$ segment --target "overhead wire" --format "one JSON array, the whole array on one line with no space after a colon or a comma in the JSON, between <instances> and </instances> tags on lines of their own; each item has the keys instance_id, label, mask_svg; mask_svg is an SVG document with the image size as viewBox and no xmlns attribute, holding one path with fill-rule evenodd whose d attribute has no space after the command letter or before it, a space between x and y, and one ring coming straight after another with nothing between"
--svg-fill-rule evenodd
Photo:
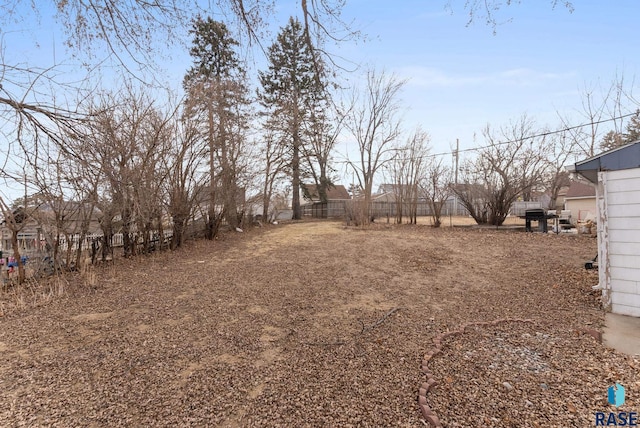
<instances>
[{"instance_id":1,"label":"overhead wire","mask_svg":"<svg viewBox=\"0 0 640 428\"><path fill-rule=\"evenodd\" d=\"M637 110L636 112L630 113L596 121L589 122L578 125L571 126L551 131L547 131L534 134L517 139L497 142L489 145L480 146L463 149L453 150L445 152L433 153L417 156L413 159L420 159L433 158L441 156L455 155L462 153L480 151L488 148L516 143L522 141L559 134L589 126L597 125L627 118L638 114ZM339 161L336 163L352 163L348 160L343 161Z\"/></svg>"}]
</instances>

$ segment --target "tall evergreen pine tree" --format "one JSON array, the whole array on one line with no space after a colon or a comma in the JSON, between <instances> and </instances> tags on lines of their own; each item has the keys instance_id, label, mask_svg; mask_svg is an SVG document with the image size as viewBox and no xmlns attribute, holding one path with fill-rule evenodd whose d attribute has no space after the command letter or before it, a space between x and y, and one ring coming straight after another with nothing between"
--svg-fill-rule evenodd
<instances>
[{"instance_id":1,"label":"tall evergreen pine tree","mask_svg":"<svg viewBox=\"0 0 640 428\"><path fill-rule=\"evenodd\" d=\"M198 17L194 22L194 27L190 32L193 36L193 45L189 51L194 63L186 73L183 84L187 94L187 110L189 114L202 116L203 133L209 144L210 181L209 190L209 206L206 233L207 238L213 239L223 217L233 228L238 225L237 205L239 190L237 182L239 149L247 121L248 91L244 69L235 50L238 43L231 35L225 24L209 18L205 19ZM223 207L222 212L215 212L218 205Z\"/></svg>"},{"instance_id":2,"label":"tall evergreen pine tree","mask_svg":"<svg viewBox=\"0 0 640 428\"><path fill-rule=\"evenodd\" d=\"M310 112L323 89L315 67L313 53L306 41L302 26L298 20L291 17L286 27L281 29L274 44L269 48L268 55L269 65L267 70L259 73L260 84L259 99L269 115L268 126L280 135L282 143L287 146L290 156L289 172L292 180L292 197L293 219L301 219L300 197L301 175L301 157L304 141L304 123L310 119Z\"/></svg>"}]
</instances>

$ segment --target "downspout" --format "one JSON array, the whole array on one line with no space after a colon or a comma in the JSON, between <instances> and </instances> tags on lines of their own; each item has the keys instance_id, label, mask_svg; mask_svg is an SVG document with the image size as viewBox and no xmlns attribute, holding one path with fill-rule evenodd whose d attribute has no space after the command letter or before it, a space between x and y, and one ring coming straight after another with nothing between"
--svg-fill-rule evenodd
<instances>
[{"instance_id":1,"label":"downspout","mask_svg":"<svg viewBox=\"0 0 640 428\"><path fill-rule=\"evenodd\" d=\"M610 272L609 249L608 212L608 195L606 190L607 174L605 170L598 172L598 182L596 188L596 196L598 217L597 224L598 254L599 282L599 286L602 290L602 300L603 308L607 311L611 311L611 279Z\"/></svg>"}]
</instances>

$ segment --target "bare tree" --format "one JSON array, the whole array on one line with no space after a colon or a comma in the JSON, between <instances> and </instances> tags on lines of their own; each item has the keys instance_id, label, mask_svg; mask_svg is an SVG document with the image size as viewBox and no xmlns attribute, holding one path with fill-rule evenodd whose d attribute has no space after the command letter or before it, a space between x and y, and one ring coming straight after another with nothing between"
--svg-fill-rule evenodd
<instances>
[{"instance_id":1,"label":"bare tree","mask_svg":"<svg viewBox=\"0 0 640 428\"><path fill-rule=\"evenodd\" d=\"M134 197L134 216L136 223L135 243L141 241L143 254L156 249L156 242L162 242L164 238L163 216L164 184L167 180L169 170L165 168L163 160L168 156L170 147L173 142L172 126L173 118L171 112L167 114L152 106L146 114L146 117L140 125L145 129L137 136L138 156L134 161L135 170L131 180Z\"/></svg>"},{"instance_id":2,"label":"bare tree","mask_svg":"<svg viewBox=\"0 0 640 428\"><path fill-rule=\"evenodd\" d=\"M199 196L198 191L202 189L198 184L207 180L202 167L206 157L207 145L206 140L202 138L195 123L185 117L181 120L173 120L172 133L175 143L169 148L168 155L163 160L163 167L168 174L165 186L166 203L167 209L172 221L173 235L171 241L171 249L176 249L184 243L186 229L189 221L193 216Z\"/></svg>"},{"instance_id":3,"label":"bare tree","mask_svg":"<svg viewBox=\"0 0 640 428\"><path fill-rule=\"evenodd\" d=\"M64 266L69 269L79 266L80 262L83 241L87 233L94 207L91 203L81 199L72 199L76 195L73 181L68 181L69 176L68 170L74 167L61 156L55 159L51 158L47 164L40 164L28 175L36 192L30 198L36 203L31 215L37 223L43 234L55 267ZM81 181L82 177L78 177L77 182ZM62 242L66 244L61 248Z\"/></svg>"},{"instance_id":4,"label":"bare tree","mask_svg":"<svg viewBox=\"0 0 640 428\"><path fill-rule=\"evenodd\" d=\"M547 138L546 143L541 149L545 158L542 168L542 187L548 194L550 198L548 208L556 210L558 197L561 189L570 185L570 177L566 167L575 155L575 141L564 132L559 134L552 134Z\"/></svg>"},{"instance_id":5,"label":"bare tree","mask_svg":"<svg viewBox=\"0 0 640 428\"><path fill-rule=\"evenodd\" d=\"M428 148L429 138L427 133L418 128L414 132L407 140L404 144L398 147L392 160L388 165L391 174L396 202L396 222L401 225L404 215L408 215L410 224L417 224L417 212L418 202L420 195L420 181L424 179L427 171L429 147ZM405 214L404 207L408 208Z\"/></svg>"},{"instance_id":6,"label":"bare tree","mask_svg":"<svg viewBox=\"0 0 640 428\"><path fill-rule=\"evenodd\" d=\"M281 187L273 193L272 197L271 206L268 216L270 220L277 220L280 213L285 210L289 209L289 203L291 196L292 189L290 185L286 185Z\"/></svg>"},{"instance_id":7,"label":"bare tree","mask_svg":"<svg viewBox=\"0 0 640 428\"><path fill-rule=\"evenodd\" d=\"M393 143L400 135L399 102L398 96L405 82L392 75L388 76L385 72L368 71L366 78L366 87L360 90L355 89L352 95L349 108L346 114L345 128L350 131L358 145L359 157L357 161L348 160L348 164L356 175L359 184L363 190L366 209L366 216L365 223L369 221L371 198L375 174L388 162L392 159Z\"/></svg>"},{"instance_id":8,"label":"bare tree","mask_svg":"<svg viewBox=\"0 0 640 428\"><path fill-rule=\"evenodd\" d=\"M520 196L528 194L536 186L540 185L545 158L542 149L545 143L544 137L535 138L531 136L538 134L535 130L533 121L525 115L496 132L488 125L483 132L487 145L480 149L475 159L463 166L462 183L453 190L477 223L487 223L498 226L502 224L509 213L512 203Z\"/></svg>"},{"instance_id":9,"label":"bare tree","mask_svg":"<svg viewBox=\"0 0 640 428\"><path fill-rule=\"evenodd\" d=\"M442 159L431 158L426 167L426 173L421 182L421 190L425 197L429 207L434 227L440 227L442 214L443 209L452 191L451 185L452 179L452 170L444 164Z\"/></svg>"},{"instance_id":10,"label":"bare tree","mask_svg":"<svg viewBox=\"0 0 640 428\"><path fill-rule=\"evenodd\" d=\"M467 26L475 22L479 21L492 28L495 34L497 31L497 27L505 22L509 22L511 19L508 15L502 20L498 17L503 10L515 4L519 4L521 1L503 0L465 0L463 7L467 13L468 17ZM574 10L573 2L566 0L550 0L552 10L559 6L564 6L571 14ZM445 7L453 14L453 6L456 0L447 0Z\"/></svg>"},{"instance_id":11,"label":"bare tree","mask_svg":"<svg viewBox=\"0 0 640 428\"><path fill-rule=\"evenodd\" d=\"M25 226L28 220L28 214L25 208L20 206L14 209L11 208L1 196L0 198L0 211L3 217L3 225L11 232L11 244L13 257L17 264L18 270L18 283L20 284L24 283L26 276L25 267L21 256L18 236Z\"/></svg>"},{"instance_id":12,"label":"bare tree","mask_svg":"<svg viewBox=\"0 0 640 428\"><path fill-rule=\"evenodd\" d=\"M67 36L66 44L86 62L97 63L112 55L116 61L128 68L134 65L139 69L146 70L154 63L157 54L161 54L154 44L159 41L163 48L179 40L180 30L187 27L192 16L206 12L195 2L184 0L133 0L125 2L114 0L68 0L51 2L57 11L55 18L65 30ZM326 46L330 42L337 43L362 37L354 24L343 19L341 13L345 4L345 0L330 0L320 1L298 0L298 5L303 27L305 42L312 51L319 66L321 58L335 62L338 57L328 51ZM274 15L274 2L258 0L221 0L216 2L217 10L224 15L226 21L234 23L250 44L262 44L267 23ZM500 22L497 16L499 12L517 2L509 0L465 0L462 7L469 16L469 23L480 21L495 29ZM0 6L5 22L20 19L37 23L40 16L40 4L18 0L10 0ZM573 12L573 3L567 0L551 0L551 7L564 6L569 12ZM443 0L443 5L452 11L456 0Z\"/></svg>"},{"instance_id":13,"label":"bare tree","mask_svg":"<svg viewBox=\"0 0 640 428\"><path fill-rule=\"evenodd\" d=\"M408 190L409 182L410 178L406 176L411 159L409 153L400 147L394 155L390 162L386 166L390 174L392 185L391 189L395 204L395 221L397 224L401 224L405 214L404 209L409 199Z\"/></svg>"},{"instance_id":14,"label":"bare tree","mask_svg":"<svg viewBox=\"0 0 640 428\"><path fill-rule=\"evenodd\" d=\"M585 86L582 93L581 107L577 112L579 122L587 124L582 127L576 127L572 119L564 115L558 114L568 136L571 140L578 155L589 157L593 156L597 153L599 146L611 124L613 124L614 132L618 133L622 132L623 118L625 112L623 107L624 85L624 76L621 76L605 87L598 85Z\"/></svg>"},{"instance_id":15,"label":"bare tree","mask_svg":"<svg viewBox=\"0 0 640 428\"><path fill-rule=\"evenodd\" d=\"M103 232L106 248L114 232L116 218L123 235L124 255L129 257L137 252L137 243L139 239L143 242L143 251L149 251L152 231L160 226L159 221L162 213L158 210L163 205L162 185L168 173L162 166L162 160L165 156L172 138L171 134L172 112L167 113L158 108L148 95L127 85L121 93L104 95L96 108L92 108L91 122L82 138L74 141L78 161L99 171L102 181L94 195L96 206L101 210Z\"/></svg>"},{"instance_id":16,"label":"bare tree","mask_svg":"<svg viewBox=\"0 0 640 428\"><path fill-rule=\"evenodd\" d=\"M272 221L270 209L274 192L278 182L286 178L286 170L287 160L285 152L286 145L284 143L277 141L277 134L272 131L273 127L265 127L265 131L263 143L263 155L264 169L263 173L264 177L262 188L262 204L263 208L262 213L263 218L267 221Z\"/></svg>"},{"instance_id":17,"label":"bare tree","mask_svg":"<svg viewBox=\"0 0 640 428\"><path fill-rule=\"evenodd\" d=\"M64 113L49 111L44 107L41 109L37 108L32 112L13 111L15 122L7 124L13 144L9 146L8 154L12 159L13 168L18 170L12 172L10 164L6 162L2 172L3 176L15 182L23 182L25 186L24 209L29 219L37 224L37 233L47 240L47 249L51 249L54 263L57 267L61 263L60 245L61 241L67 242L63 265L73 266L78 264L81 247L78 242L74 258L74 245L83 231L82 227L86 222L80 220L86 213L86 208L79 203L69 200L75 189L73 184L77 179L69 180L69 166L66 162L72 149L65 145L66 135L82 124L81 115L69 112ZM43 250L37 237L37 251ZM3 110L5 120L11 111ZM25 105L17 105L18 109L22 108L31 109Z\"/></svg>"},{"instance_id":18,"label":"bare tree","mask_svg":"<svg viewBox=\"0 0 640 428\"><path fill-rule=\"evenodd\" d=\"M302 148L302 156L306 163L306 167L302 169L310 179L315 183L319 199L324 203L328 202L327 191L333 186L331 160L332 155L339 136L344 127L344 115L340 114L332 102L325 100L310 108L310 120L304 124L308 142Z\"/></svg>"}]
</instances>

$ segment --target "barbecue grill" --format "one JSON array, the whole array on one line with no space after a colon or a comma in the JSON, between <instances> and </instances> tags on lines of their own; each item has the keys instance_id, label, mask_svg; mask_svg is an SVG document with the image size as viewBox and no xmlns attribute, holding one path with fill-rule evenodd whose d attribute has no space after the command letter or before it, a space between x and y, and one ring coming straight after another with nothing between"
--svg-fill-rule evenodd
<instances>
[{"instance_id":1,"label":"barbecue grill","mask_svg":"<svg viewBox=\"0 0 640 428\"><path fill-rule=\"evenodd\" d=\"M526 209L525 214L526 232L532 232L531 223L533 221L538 221L538 229L540 232L547 233L548 229L547 220L552 219L559 217L555 214L551 214L547 213L545 209L539 208L533 209Z\"/></svg>"}]
</instances>

